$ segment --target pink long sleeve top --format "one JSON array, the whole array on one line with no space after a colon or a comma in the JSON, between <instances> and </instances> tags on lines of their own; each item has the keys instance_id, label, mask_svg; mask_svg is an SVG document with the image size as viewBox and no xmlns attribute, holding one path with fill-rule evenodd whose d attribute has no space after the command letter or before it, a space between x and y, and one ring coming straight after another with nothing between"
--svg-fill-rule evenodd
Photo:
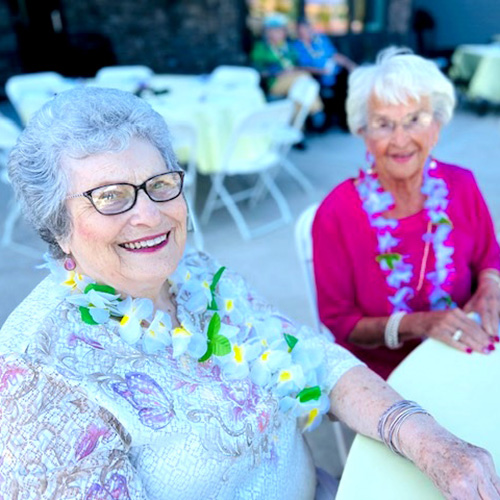
<instances>
[{"instance_id":1,"label":"pink long sleeve top","mask_svg":"<svg viewBox=\"0 0 500 500\"><path fill-rule=\"evenodd\" d=\"M320 205L313 224L313 257L319 314L322 321L334 335L338 343L348 349L382 377L387 378L391 372L421 341L417 339L408 341L399 350L390 350L385 347L363 348L349 342L349 335L362 317L378 317L389 316L392 312L392 306L388 300L389 289L382 271L375 259L378 253L376 233L370 225L354 183L356 179L348 179L335 188ZM449 203L447 212L453 224L454 261L455 275L451 297L460 308L471 298L479 272L488 268L500 269L500 249L496 239L491 216L472 173L466 169L438 162L437 171L447 184L449 191ZM409 285L416 290L423 260L424 244L422 237L426 231L428 222L425 209L401 220L393 235L401 241L397 249L413 267L413 275ZM428 296L431 284L425 279L423 288L407 303L413 311L428 311L430 307ZM425 274L434 269L436 260L431 250L427 263Z\"/></svg>"}]
</instances>

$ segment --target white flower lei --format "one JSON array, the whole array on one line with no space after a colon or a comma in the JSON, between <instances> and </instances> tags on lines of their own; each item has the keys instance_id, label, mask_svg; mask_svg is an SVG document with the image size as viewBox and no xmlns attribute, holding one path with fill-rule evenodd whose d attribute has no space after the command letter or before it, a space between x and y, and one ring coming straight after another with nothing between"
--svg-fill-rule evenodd
<instances>
[{"instance_id":1,"label":"white flower lei","mask_svg":"<svg viewBox=\"0 0 500 500\"><path fill-rule=\"evenodd\" d=\"M221 268L212 276L210 284L202 274L195 275L195 270L181 264L174 276L179 277L178 284L169 280L172 293L187 312L180 320L181 326L173 329L170 316L162 310L154 310L152 300L143 298L122 297L110 286L98 284L89 278L72 271L67 271L57 262L46 256L47 266L60 284L65 300L78 307L83 322L92 325L115 323L120 337L127 343L140 349L149 354L156 354L168 348L174 358L187 354L202 363L209 360L218 365L227 379L242 379L249 376L254 383L269 390L279 401L280 410L301 418L304 430L311 430L319 425L322 415L328 412L330 405L323 373L323 353L320 349L308 346L297 337L284 332L284 325L290 321L276 314L267 315L263 319L251 309L247 300L238 300L238 294L231 282L222 278L225 268ZM193 320L196 316L207 331L200 332Z\"/></svg>"}]
</instances>

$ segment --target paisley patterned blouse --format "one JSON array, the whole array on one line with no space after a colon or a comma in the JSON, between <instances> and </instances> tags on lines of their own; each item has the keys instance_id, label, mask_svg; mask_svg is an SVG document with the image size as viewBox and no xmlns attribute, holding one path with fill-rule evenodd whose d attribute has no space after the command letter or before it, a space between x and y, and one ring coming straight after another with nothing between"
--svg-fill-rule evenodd
<instances>
[{"instance_id":1,"label":"paisley patterned blouse","mask_svg":"<svg viewBox=\"0 0 500 500\"><path fill-rule=\"evenodd\" d=\"M200 364L186 354L174 358L170 348L160 354L148 354L124 342L117 334L112 324L92 326L82 322L77 308L59 297L53 276L41 282L10 316L0 332L0 499L186 499L271 499L304 500L314 498L316 485L315 469L296 418L279 410L277 400L265 389L248 380L227 380L212 360ZM305 328L297 329L288 321L286 329L321 346L325 354L328 384L331 388L345 372L361 363L346 351L322 336ZM238 299L244 300L256 315L268 315L277 312L251 291L241 277L227 271L225 276L238 291ZM204 254L187 253L182 264L196 272L215 273L217 264ZM189 313L178 296L178 319Z\"/></svg>"}]
</instances>

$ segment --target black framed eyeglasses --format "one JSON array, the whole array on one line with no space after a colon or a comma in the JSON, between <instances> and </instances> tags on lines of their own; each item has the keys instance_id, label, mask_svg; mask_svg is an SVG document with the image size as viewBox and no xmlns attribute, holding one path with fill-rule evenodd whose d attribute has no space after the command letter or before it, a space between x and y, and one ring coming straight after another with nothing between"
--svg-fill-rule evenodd
<instances>
[{"instance_id":1,"label":"black framed eyeglasses","mask_svg":"<svg viewBox=\"0 0 500 500\"><path fill-rule=\"evenodd\" d=\"M139 190L143 190L152 201L157 202L165 202L170 201L178 197L182 192L184 177L184 171L172 171L156 175L148 179L140 185L136 185L128 183L119 183L106 185L95 188L79 194L68 196L67 199L82 197L87 198L98 212L103 215L115 215L123 213L133 208L136 203Z\"/></svg>"}]
</instances>

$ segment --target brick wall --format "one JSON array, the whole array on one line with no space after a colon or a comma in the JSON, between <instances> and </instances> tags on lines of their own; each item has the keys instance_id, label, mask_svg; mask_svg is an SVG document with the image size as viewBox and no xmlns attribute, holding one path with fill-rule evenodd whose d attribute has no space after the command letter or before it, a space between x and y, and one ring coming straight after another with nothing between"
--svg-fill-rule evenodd
<instances>
[{"instance_id":1,"label":"brick wall","mask_svg":"<svg viewBox=\"0 0 500 500\"><path fill-rule=\"evenodd\" d=\"M21 66L17 51L17 41L13 26L8 5L5 1L0 1L0 96L4 95L3 85L8 77L21 71Z\"/></svg>"},{"instance_id":2,"label":"brick wall","mask_svg":"<svg viewBox=\"0 0 500 500\"><path fill-rule=\"evenodd\" d=\"M62 11L68 33L97 32L109 38L118 64L144 64L150 66L155 72L198 73L208 72L220 64L243 64L247 60L243 50L243 29L245 0L88 0L84 2L69 0L62 0Z\"/></svg>"}]
</instances>

